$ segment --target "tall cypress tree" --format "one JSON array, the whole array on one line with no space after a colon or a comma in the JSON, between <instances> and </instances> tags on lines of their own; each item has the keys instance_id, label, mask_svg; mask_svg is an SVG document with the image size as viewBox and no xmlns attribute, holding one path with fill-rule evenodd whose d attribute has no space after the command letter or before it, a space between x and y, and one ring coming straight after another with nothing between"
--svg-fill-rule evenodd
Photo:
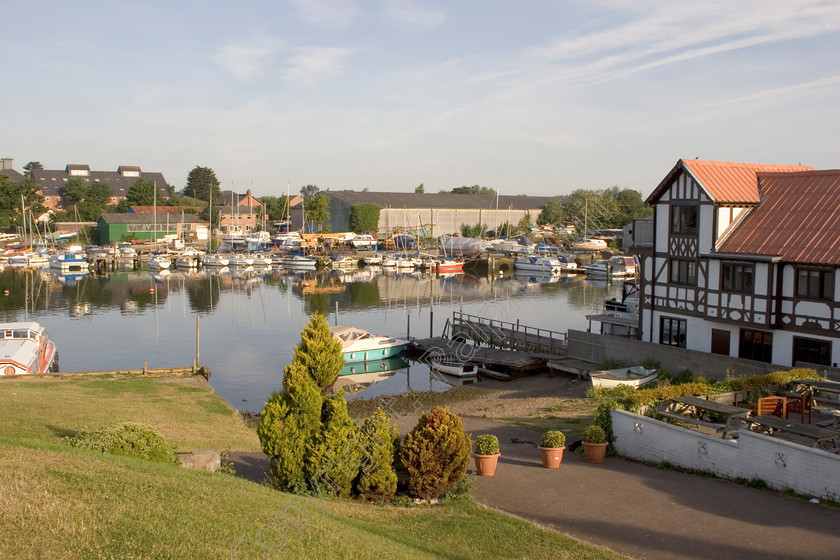
<instances>
[{"instance_id":1,"label":"tall cypress tree","mask_svg":"<svg viewBox=\"0 0 840 560\"><path fill-rule=\"evenodd\" d=\"M303 366L318 386L322 389L332 384L336 379L344 363L344 359L340 342L332 337L327 320L321 312L315 312L312 316L310 322L301 332L301 342L295 349L293 360Z\"/></svg>"}]
</instances>

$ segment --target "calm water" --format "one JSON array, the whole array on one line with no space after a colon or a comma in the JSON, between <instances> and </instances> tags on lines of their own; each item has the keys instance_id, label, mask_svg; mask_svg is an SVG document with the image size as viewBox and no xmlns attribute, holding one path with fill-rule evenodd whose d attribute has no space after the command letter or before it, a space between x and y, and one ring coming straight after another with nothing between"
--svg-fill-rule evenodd
<instances>
[{"instance_id":1,"label":"calm water","mask_svg":"<svg viewBox=\"0 0 840 560\"><path fill-rule=\"evenodd\" d=\"M442 278L420 274L387 275L363 269L349 274L322 274L290 275L277 271L232 273L174 272L156 277L146 271L113 273L107 276L63 277L48 271L31 272L8 270L0 272L0 311L3 321L34 320L45 324L59 351L61 371L106 370L149 367L189 366L196 354L196 323L200 322L200 363L212 368L211 386L240 410L260 410L270 394L280 386L283 368L288 364L310 313L320 309L334 325L337 302L339 322L381 334L423 337L440 334L454 310L559 331L587 328L586 314L601 309L604 298L620 296L621 285L571 276L547 284L528 276L509 276L490 279L464 275ZM406 390L445 390L449 385L433 377L423 363L413 363L353 396L396 394Z\"/></svg>"}]
</instances>

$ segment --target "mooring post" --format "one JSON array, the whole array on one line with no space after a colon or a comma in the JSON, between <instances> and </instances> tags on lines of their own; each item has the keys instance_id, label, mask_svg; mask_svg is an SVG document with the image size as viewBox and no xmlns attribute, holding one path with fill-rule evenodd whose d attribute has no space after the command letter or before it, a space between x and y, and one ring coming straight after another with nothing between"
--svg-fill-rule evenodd
<instances>
[{"instance_id":1,"label":"mooring post","mask_svg":"<svg viewBox=\"0 0 840 560\"><path fill-rule=\"evenodd\" d=\"M433 339L433 319L434 315L433 308L434 307L430 306L430 324L429 337Z\"/></svg>"},{"instance_id":2,"label":"mooring post","mask_svg":"<svg viewBox=\"0 0 840 560\"><path fill-rule=\"evenodd\" d=\"M336 301L335 304L334 320L335 326L338 326L338 301Z\"/></svg>"},{"instance_id":3,"label":"mooring post","mask_svg":"<svg viewBox=\"0 0 840 560\"><path fill-rule=\"evenodd\" d=\"M200 366L200 316L196 315L196 353L195 362L196 366Z\"/></svg>"}]
</instances>

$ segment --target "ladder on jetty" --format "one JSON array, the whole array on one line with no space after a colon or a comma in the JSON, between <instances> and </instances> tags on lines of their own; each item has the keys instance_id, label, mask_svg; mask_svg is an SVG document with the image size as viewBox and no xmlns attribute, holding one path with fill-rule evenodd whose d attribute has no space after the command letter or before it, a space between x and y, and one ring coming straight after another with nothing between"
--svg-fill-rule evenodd
<instances>
[{"instance_id":1,"label":"ladder on jetty","mask_svg":"<svg viewBox=\"0 0 840 560\"><path fill-rule=\"evenodd\" d=\"M491 319L459 312L453 312L451 323L448 318L444 330L444 336L453 339L467 339L490 347L517 351L561 356L565 355L567 342L566 333L522 325L518 321L512 322Z\"/></svg>"}]
</instances>

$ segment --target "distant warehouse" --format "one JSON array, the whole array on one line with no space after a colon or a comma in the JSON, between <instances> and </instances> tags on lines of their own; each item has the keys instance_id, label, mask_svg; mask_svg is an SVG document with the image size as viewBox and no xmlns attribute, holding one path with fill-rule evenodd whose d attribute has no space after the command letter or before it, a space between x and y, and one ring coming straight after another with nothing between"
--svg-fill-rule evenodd
<instances>
[{"instance_id":1,"label":"distant warehouse","mask_svg":"<svg viewBox=\"0 0 840 560\"><path fill-rule=\"evenodd\" d=\"M460 233L462 225L485 224L489 230L495 230L507 222L516 225L525 215L530 215L531 224L535 222L544 207L553 197L480 195L445 193L441 194L339 191L325 191L329 196L330 232L351 231L351 216L355 205L375 205L381 207L377 232L385 233L397 230L423 230L433 237Z\"/></svg>"}]
</instances>

